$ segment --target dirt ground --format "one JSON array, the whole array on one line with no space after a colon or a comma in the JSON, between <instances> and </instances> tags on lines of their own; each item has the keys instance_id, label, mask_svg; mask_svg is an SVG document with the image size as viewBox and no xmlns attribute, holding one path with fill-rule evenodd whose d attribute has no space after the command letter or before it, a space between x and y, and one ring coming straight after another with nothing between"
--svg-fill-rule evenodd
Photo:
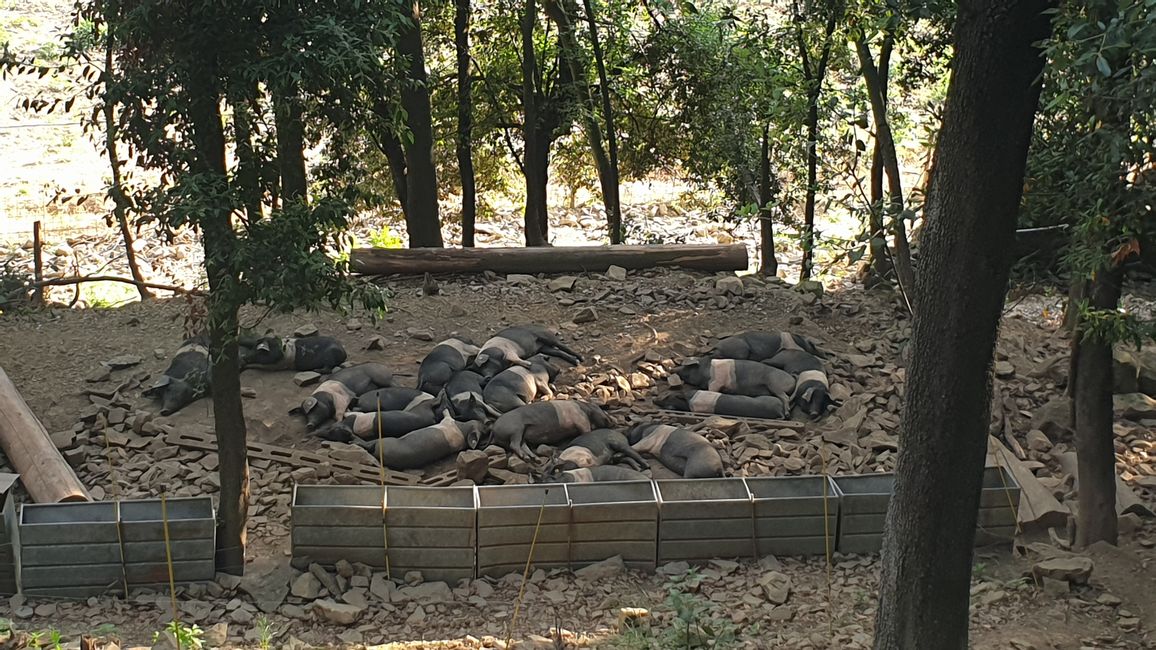
<instances>
[{"instance_id":1,"label":"dirt ground","mask_svg":"<svg viewBox=\"0 0 1156 650\"><path fill-rule=\"evenodd\" d=\"M807 334L835 353L853 353L904 330L904 314L883 294L835 291L810 304L785 287L748 282L745 298L722 305L690 297L708 292L717 278L704 274L660 271L631 275L624 284L611 283L597 273L581 276L573 292L550 292L542 280L522 287L497 278L441 278L441 295L422 297L419 281L396 281L389 314L374 324L367 314L305 313L273 316L247 309L246 320L285 334L306 323L341 339L353 360L387 362L405 385L413 383L419 358L438 340L457 333L481 340L505 325L532 322L558 329L571 346L586 356L585 363L558 378L563 385L612 368L629 374L644 351L675 358L699 351L713 337L748 329L789 329ZM651 608L654 630L676 630L669 591L699 595L715 630L731 630L746 648L869 648L878 557L836 557L830 583L820 559L781 558L777 569L792 580L790 601L773 608L762 599L759 581L772 562L715 563L687 576L624 574L600 580L581 580L566 572L536 575L529 582L513 636L543 648L552 626L566 629L570 642L606 647L664 647L674 636L615 635L615 611L624 606ZM977 557L973 591L972 640L975 648L1156 648L1151 631L1156 603L1152 522L1124 538L1121 553L1098 558L1091 586L1066 594L1038 588L1022 578L1032 562L1005 548L984 548ZM184 335L185 300L170 300L106 310L55 310L0 319L0 362L50 432L71 429L89 402L83 392L102 361L132 353L144 359L138 367L114 372L112 382L137 372L160 373ZM180 598L183 615L205 627L229 621L228 647L357 647L361 644L413 641L416 647L479 647L467 637L503 636L517 597L518 579L509 577L494 584L467 583L456 589L451 603L373 603L358 627L343 629L316 623L299 607L255 615L246 600L185 591ZM69 604L36 601L33 616L16 621L20 629L60 629L68 637L110 623L127 643L146 645L171 615L168 595ZM311 390L294 386L290 373L249 370L241 379L256 395L244 403L250 439L300 449L320 446L288 412ZM254 464L254 503L274 504L260 509L252 528L251 575L285 566L289 552L285 469L266 462ZM1041 312L1022 305L1004 321L1000 350L1019 369L1064 346ZM157 418L179 430L210 430L211 403L204 399L169 418ZM576 311L592 305L598 320L578 326L572 322ZM187 492L213 492L212 484L201 479L185 486ZM890 376L876 368L860 379L885 384ZM384 351L365 350L375 335L387 339ZM457 639L438 646L430 639ZM884 360L902 366L901 356ZM659 299L644 300L651 288ZM138 408L156 408L139 399Z\"/></svg>"}]
</instances>

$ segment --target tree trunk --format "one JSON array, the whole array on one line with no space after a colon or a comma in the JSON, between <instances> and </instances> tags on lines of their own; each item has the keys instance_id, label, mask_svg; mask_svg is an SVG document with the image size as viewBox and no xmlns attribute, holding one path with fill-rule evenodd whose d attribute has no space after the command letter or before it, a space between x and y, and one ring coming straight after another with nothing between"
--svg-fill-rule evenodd
<instances>
[{"instance_id":1,"label":"tree trunk","mask_svg":"<svg viewBox=\"0 0 1156 650\"><path fill-rule=\"evenodd\" d=\"M307 180L304 154L305 140L302 102L296 82L289 81L274 96L274 112L276 131L277 165L281 180L281 196L284 203L307 202Z\"/></svg>"},{"instance_id":2,"label":"tree trunk","mask_svg":"<svg viewBox=\"0 0 1156 650\"><path fill-rule=\"evenodd\" d=\"M142 302L153 298L152 293L142 284L145 280L139 266L133 246L133 235L129 222L128 213L129 201L124 191L120 160L117 149L117 134L113 103L107 96L103 104L103 114L105 125L106 150L109 161L111 177L110 192L113 202L113 210L125 248L126 261ZM113 31L108 29L105 47L105 89L111 84L114 74ZM118 11L114 2L108 9L109 16L118 16Z\"/></svg>"},{"instance_id":3,"label":"tree trunk","mask_svg":"<svg viewBox=\"0 0 1156 650\"><path fill-rule=\"evenodd\" d=\"M404 218L408 225L410 221L409 212L407 182L407 169L404 149L399 139L391 126L383 126L372 137L373 142L386 158L389 168L394 189ZM388 115L385 111L384 102L380 100L374 110L382 120L388 124Z\"/></svg>"},{"instance_id":4,"label":"tree trunk","mask_svg":"<svg viewBox=\"0 0 1156 650\"><path fill-rule=\"evenodd\" d=\"M412 0L411 25L404 26L399 35L397 49L407 60L406 78L400 90L401 105L406 112L406 121L411 137L404 145L407 169L406 178L408 208L406 215L410 247L443 247L439 214L437 177L433 154L432 115L421 30L421 10L418 0Z\"/></svg>"},{"instance_id":5,"label":"tree trunk","mask_svg":"<svg viewBox=\"0 0 1156 650\"><path fill-rule=\"evenodd\" d=\"M609 164L606 181L602 183L602 190L607 212L609 235L611 244L622 244L624 236L619 187L619 169L617 139L608 79L603 52L598 34L594 11L590 0L583 0L584 7L591 36L591 41L599 80L602 109L606 130Z\"/></svg>"},{"instance_id":6,"label":"tree trunk","mask_svg":"<svg viewBox=\"0 0 1156 650\"><path fill-rule=\"evenodd\" d=\"M237 159L236 176L248 218L251 222L262 219L262 191L260 162L253 146L254 128L254 115L249 102L256 96L257 90L255 86L250 88L245 96L239 96L232 99L235 135L235 147Z\"/></svg>"},{"instance_id":7,"label":"tree trunk","mask_svg":"<svg viewBox=\"0 0 1156 650\"><path fill-rule=\"evenodd\" d=\"M523 110L524 174L526 186L526 195L524 217L526 246L547 246L546 192L549 140L543 145L541 141L546 138L542 128L541 99L536 84L538 75L533 36L537 13L536 0L525 0L524 11L520 21Z\"/></svg>"},{"instance_id":8,"label":"tree trunk","mask_svg":"<svg viewBox=\"0 0 1156 650\"><path fill-rule=\"evenodd\" d=\"M216 561L219 571L240 575L244 572L247 516L249 499L246 430L240 391L238 341L238 274L232 263L237 243L231 220L231 210L228 205L208 206L200 220L207 278L211 289L208 297L211 376L211 392L219 457L220 497L219 501ZM227 185L226 150L217 77L210 54L206 54L202 65L190 73L189 89L191 118L197 154L196 167L199 172L211 175L223 188Z\"/></svg>"},{"instance_id":9,"label":"tree trunk","mask_svg":"<svg viewBox=\"0 0 1156 650\"><path fill-rule=\"evenodd\" d=\"M1039 97L1038 77L1044 61L1034 44L1050 34L1049 0L973 0L960 3L954 33L955 53L922 236L924 255L916 282L911 361L909 368L895 488L886 517L875 649L916 648L967 649L970 578L990 411L990 366L1005 296L1032 123Z\"/></svg>"},{"instance_id":10,"label":"tree trunk","mask_svg":"<svg viewBox=\"0 0 1156 650\"><path fill-rule=\"evenodd\" d=\"M762 137L760 156L760 166L758 188L758 199L759 203L758 212L760 224L761 246L761 274L769 277L777 275L778 265L775 254L774 233L771 204L774 197L774 193L772 185L769 134L769 126L764 126Z\"/></svg>"},{"instance_id":11,"label":"tree trunk","mask_svg":"<svg viewBox=\"0 0 1156 650\"><path fill-rule=\"evenodd\" d=\"M1079 478L1076 544L1083 547L1101 540L1116 545L1117 539L1116 482L1113 400L1112 343L1094 336L1085 338L1085 333L1080 327L1073 339L1075 374L1073 383L1074 424ZM1118 267L1111 270L1102 270L1090 281L1088 289L1090 308L1102 311L1117 311L1122 287L1123 271Z\"/></svg>"},{"instance_id":12,"label":"tree trunk","mask_svg":"<svg viewBox=\"0 0 1156 650\"><path fill-rule=\"evenodd\" d=\"M883 190L884 171L880 138L874 137L870 174L870 193L871 209L869 214L870 246L869 268L874 280L867 282L868 286L875 283L887 281L893 269L887 254L887 240L883 206L884 195ZM888 32L881 46L877 70L883 98L886 104L888 87L890 56L893 50L893 36Z\"/></svg>"},{"instance_id":13,"label":"tree trunk","mask_svg":"<svg viewBox=\"0 0 1156 650\"><path fill-rule=\"evenodd\" d=\"M471 247L475 246L476 202L476 187L472 156L472 104L471 93L469 32L470 10L470 0L455 0L455 18L454 22L457 69L458 111L458 126L456 152L462 189L462 247Z\"/></svg>"},{"instance_id":14,"label":"tree trunk","mask_svg":"<svg viewBox=\"0 0 1156 650\"><path fill-rule=\"evenodd\" d=\"M895 269L901 288L911 300L914 286L914 275L911 264L910 251L902 215L904 198L896 148L887 113L885 79L875 65L868 44L860 39L855 44L872 110L875 127L876 143L888 181L888 204L885 212L891 221L891 226L895 241Z\"/></svg>"}]
</instances>

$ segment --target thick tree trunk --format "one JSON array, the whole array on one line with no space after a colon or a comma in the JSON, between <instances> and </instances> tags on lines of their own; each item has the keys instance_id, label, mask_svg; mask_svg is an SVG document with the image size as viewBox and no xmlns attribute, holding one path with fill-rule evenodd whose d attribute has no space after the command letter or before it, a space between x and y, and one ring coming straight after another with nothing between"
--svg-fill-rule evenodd
<instances>
[{"instance_id":1,"label":"thick tree trunk","mask_svg":"<svg viewBox=\"0 0 1156 650\"><path fill-rule=\"evenodd\" d=\"M769 126L764 126L762 137L760 156L760 165L758 187L758 214L760 223L761 253L761 274L768 277L777 276L778 264L775 254L774 231L771 206L774 196L774 189L772 184L770 155Z\"/></svg>"},{"instance_id":2,"label":"thick tree trunk","mask_svg":"<svg viewBox=\"0 0 1156 650\"><path fill-rule=\"evenodd\" d=\"M536 0L525 0L524 10L520 21L523 110L523 166L526 188L524 219L526 246L548 246L546 186L548 175L549 138L543 131L542 99L537 88L538 73L533 35L537 14Z\"/></svg>"},{"instance_id":3,"label":"thick tree trunk","mask_svg":"<svg viewBox=\"0 0 1156 650\"><path fill-rule=\"evenodd\" d=\"M954 32L955 54L942 127L935 152L936 166L929 190L923 240L924 256L916 282L916 305L912 337L913 355L908 374L896 484L887 514L874 648L884 650L913 648L964 649L968 644L969 587L990 407L990 366L1005 295L1031 129L1039 95L1038 77L1044 61L1034 44L1049 34L1048 0L973 0L960 3Z\"/></svg>"},{"instance_id":4,"label":"thick tree trunk","mask_svg":"<svg viewBox=\"0 0 1156 650\"><path fill-rule=\"evenodd\" d=\"M469 72L470 60L469 32L470 16L470 0L455 0L455 47L457 67L458 121L456 152L462 189L462 247L473 247L475 243L476 207L476 187L472 156L472 113L471 80Z\"/></svg>"},{"instance_id":5,"label":"thick tree trunk","mask_svg":"<svg viewBox=\"0 0 1156 650\"><path fill-rule=\"evenodd\" d=\"M111 177L110 192L113 202L113 210L125 248L126 260L132 277L135 282L141 302L153 299L152 293L143 285L145 281L137 260L133 244L134 237L129 222L128 213L129 201L124 191L121 164L117 150L117 136L114 103L107 97L103 103L103 114L105 125L106 152L109 160ZM105 89L112 82L114 74L114 59L113 52L114 46L112 29L108 31L105 49ZM118 15L115 2L108 9L110 17Z\"/></svg>"},{"instance_id":6,"label":"thick tree trunk","mask_svg":"<svg viewBox=\"0 0 1156 650\"><path fill-rule=\"evenodd\" d=\"M404 218L407 224L410 222L409 212L407 182L407 169L404 149L399 139L390 126L385 126L377 131L372 138L373 142L385 157L390 171L392 183ZM387 113L383 101L374 110L382 120L388 123Z\"/></svg>"},{"instance_id":7,"label":"thick tree trunk","mask_svg":"<svg viewBox=\"0 0 1156 650\"><path fill-rule=\"evenodd\" d=\"M1113 427L1114 418L1113 411L1112 343L1095 337L1084 338L1084 332L1079 327L1072 346L1075 370L1073 385L1074 421L1079 480L1076 545L1084 546L1100 541L1117 544L1116 486L1117 482ZM1088 291L1090 307L1095 310L1116 311L1121 294L1123 275L1121 268L1100 271L1089 283Z\"/></svg>"},{"instance_id":8,"label":"thick tree trunk","mask_svg":"<svg viewBox=\"0 0 1156 650\"><path fill-rule=\"evenodd\" d=\"M611 244L622 244L624 236L619 187L619 171L617 137L610 93L610 87L602 48L597 29L597 25L591 0L583 0L584 7L589 28L596 68L599 79L601 103L606 132L609 161L606 181L602 183L602 191L607 213L609 235Z\"/></svg>"},{"instance_id":9,"label":"thick tree trunk","mask_svg":"<svg viewBox=\"0 0 1156 650\"><path fill-rule=\"evenodd\" d=\"M407 61L406 78L400 92L401 105L406 112L406 121L411 137L405 145L406 161L407 210L406 215L410 247L443 247L438 200L438 187L433 152L432 114L421 29L421 10L418 0L412 0L411 25L404 26L399 35L397 50Z\"/></svg>"},{"instance_id":10,"label":"thick tree trunk","mask_svg":"<svg viewBox=\"0 0 1156 650\"><path fill-rule=\"evenodd\" d=\"M216 559L219 571L240 575L244 572L247 516L249 500L246 430L240 391L238 341L238 274L232 263L237 242L231 221L231 211L227 205L209 207L200 220L210 294L208 299L211 373L211 392L219 457L220 497L219 503ZM227 184L226 151L219 90L216 86L217 74L208 53L204 58L202 67L191 73L189 87L191 116L197 153L197 170L212 175L222 188Z\"/></svg>"}]
</instances>

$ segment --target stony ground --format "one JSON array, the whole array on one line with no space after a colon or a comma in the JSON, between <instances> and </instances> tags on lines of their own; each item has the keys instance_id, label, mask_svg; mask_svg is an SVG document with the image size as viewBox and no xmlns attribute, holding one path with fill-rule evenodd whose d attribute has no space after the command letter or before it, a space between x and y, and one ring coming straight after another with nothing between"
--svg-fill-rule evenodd
<instances>
[{"instance_id":1,"label":"stony ground","mask_svg":"<svg viewBox=\"0 0 1156 650\"><path fill-rule=\"evenodd\" d=\"M756 563L721 561L694 570L670 565L654 576L622 572L610 565L579 575L532 571L516 623L508 632L519 590L520 576L453 585L393 582L350 566L344 576L299 574L288 567L288 505L293 466L256 460L252 472L251 564L246 578L186 589L178 597L179 617L208 629L214 645L257 647L344 647L411 640L419 647L501 647L508 634L533 646L555 647L551 629L561 629L562 644L633 648L696 647L711 637L751 648L868 648L873 620L877 557L836 557L829 573L821 559L779 558ZM799 432L714 422L703 430L722 451L729 474L801 474L820 471L825 457L830 472L891 470L904 380L903 357L908 329L906 315L884 294L842 290L819 297L744 277L741 288L726 277L656 270L613 281L595 273L560 282L556 279L442 278L440 296L422 297L418 282L397 282L389 316L375 324L366 314L313 313L263 317L259 325L285 332L309 323L342 339L354 359L387 361L400 375L416 374L416 361L440 338L456 332L480 339L508 323L537 322L557 328L588 360L559 379L561 392L603 400L619 417L643 416L671 361L702 349L716 336L751 327L792 329L816 337L829 352L834 392L846 401L837 412ZM164 430L208 430L212 404L204 400L167 419L147 415L154 406L139 398L139 382L161 371L197 309L182 299L106 310L56 310L0 319L0 362L70 458L87 487L106 498L215 493L214 454L173 448L162 441ZM1150 522L1128 514L1122 552L1097 552L1089 586L1048 580L1041 587L1023 577L1046 547L1014 553L1007 546L982 549L975 564L972 628L975 648L1152 647L1154 528ZM1037 473L1070 501L1074 496L1056 458L1069 448L1053 400L1061 391L1066 341L1053 332L1055 318L1025 300L1004 320L997 364L995 424L1008 429ZM127 645L146 644L172 615L168 594L75 603L13 600L9 610L20 630L60 629L72 640L107 623ZM252 439L299 448L321 448L286 411L309 392L293 384L289 373L245 372L246 418ZM1152 507L1156 480L1151 431L1136 420L1155 417L1135 404L1117 426L1120 467L1139 497ZM645 607L650 622L619 635L619 609ZM521 474L494 472L487 482L526 480ZM319 482L343 481L306 472L296 477ZM387 342L383 350L366 350L377 336ZM136 362L125 369L107 370L105 365Z\"/></svg>"}]
</instances>

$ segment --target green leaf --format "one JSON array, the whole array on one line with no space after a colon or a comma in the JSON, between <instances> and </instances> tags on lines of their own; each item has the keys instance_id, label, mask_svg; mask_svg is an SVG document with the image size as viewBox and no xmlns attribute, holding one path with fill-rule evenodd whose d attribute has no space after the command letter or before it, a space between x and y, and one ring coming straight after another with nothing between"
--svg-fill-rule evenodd
<instances>
[{"instance_id":1,"label":"green leaf","mask_svg":"<svg viewBox=\"0 0 1156 650\"><path fill-rule=\"evenodd\" d=\"M1107 77L1111 77L1111 69L1107 60L1101 53L1096 56L1096 67L1103 76Z\"/></svg>"}]
</instances>

